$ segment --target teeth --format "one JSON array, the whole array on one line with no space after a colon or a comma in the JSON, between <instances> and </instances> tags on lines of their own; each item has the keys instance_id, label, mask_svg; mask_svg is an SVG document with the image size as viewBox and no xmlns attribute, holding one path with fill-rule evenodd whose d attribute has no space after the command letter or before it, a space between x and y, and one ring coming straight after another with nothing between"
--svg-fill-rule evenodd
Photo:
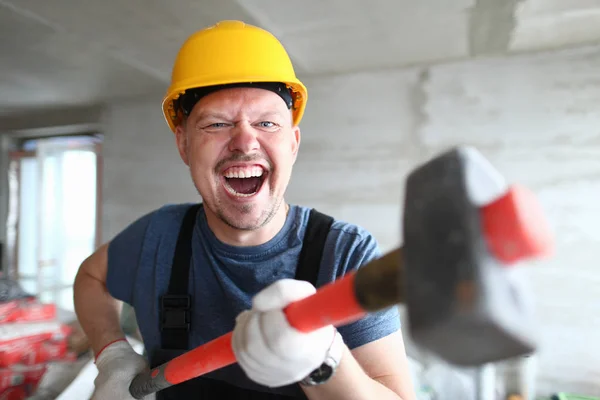
<instances>
[{"instance_id":1,"label":"teeth","mask_svg":"<svg viewBox=\"0 0 600 400\"><path fill-rule=\"evenodd\" d=\"M230 168L225 172L224 176L227 178L242 178L259 177L263 175L263 169L258 166L253 166L251 167L234 167Z\"/></svg>"},{"instance_id":2,"label":"teeth","mask_svg":"<svg viewBox=\"0 0 600 400\"><path fill-rule=\"evenodd\" d=\"M258 166L249 166L247 167L233 167L226 170L224 174L224 178L243 178L260 177L264 175L264 171L262 167ZM224 186L229 193L238 197L248 197L252 196L257 193L245 194L236 192L230 185L226 179Z\"/></svg>"}]
</instances>

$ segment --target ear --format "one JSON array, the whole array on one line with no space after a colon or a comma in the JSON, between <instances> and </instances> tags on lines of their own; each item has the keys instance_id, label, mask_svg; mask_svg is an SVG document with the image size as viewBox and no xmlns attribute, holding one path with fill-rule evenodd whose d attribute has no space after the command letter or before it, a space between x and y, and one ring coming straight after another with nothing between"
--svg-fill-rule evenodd
<instances>
[{"instance_id":1,"label":"ear","mask_svg":"<svg viewBox=\"0 0 600 400\"><path fill-rule=\"evenodd\" d=\"M292 126L292 136L293 134L292 143L292 152L294 160L295 163L297 156L300 145L301 139L301 134L300 129L298 126L294 126L293 128Z\"/></svg>"},{"instance_id":2,"label":"ear","mask_svg":"<svg viewBox=\"0 0 600 400\"><path fill-rule=\"evenodd\" d=\"M183 124L176 125L175 132L176 142L179 153L182 160L188 167L189 165L189 161L187 153L187 137L186 130L183 126Z\"/></svg>"}]
</instances>

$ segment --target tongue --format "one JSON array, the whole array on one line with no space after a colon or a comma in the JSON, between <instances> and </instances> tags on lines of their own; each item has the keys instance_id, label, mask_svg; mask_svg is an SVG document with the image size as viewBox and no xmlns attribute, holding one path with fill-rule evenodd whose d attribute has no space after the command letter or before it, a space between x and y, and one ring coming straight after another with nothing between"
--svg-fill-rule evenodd
<instances>
[{"instance_id":1,"label":"tongue","mask_svg":"<svg viewBox=\"0 0 600 400\"><path fill-rule=\"evenodd\" d=\"M234 191L241 194L251 194L257 191L259 187L261 181L261 177L253 177L249 178L227 178L227 182Z\"/></svg>"}]
</instances>

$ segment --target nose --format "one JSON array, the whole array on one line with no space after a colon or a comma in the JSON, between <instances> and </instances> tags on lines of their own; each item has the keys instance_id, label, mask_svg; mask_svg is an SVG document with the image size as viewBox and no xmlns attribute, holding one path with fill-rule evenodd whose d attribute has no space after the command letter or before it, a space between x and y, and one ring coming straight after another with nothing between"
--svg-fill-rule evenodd
<instances>
[{"instance_id":1,"label":"nose","mask_svg":"<svg viewBox=\"0 0 600 400\"><path fill-rule=\"evenodd\" d=\"M252 153L260 148L260 144L258 140L258 133L247 123L238 123L231 131L231 137L229 143L229 150L232 152L240 152L244 154Z\"/></svg>"}]
</instances>

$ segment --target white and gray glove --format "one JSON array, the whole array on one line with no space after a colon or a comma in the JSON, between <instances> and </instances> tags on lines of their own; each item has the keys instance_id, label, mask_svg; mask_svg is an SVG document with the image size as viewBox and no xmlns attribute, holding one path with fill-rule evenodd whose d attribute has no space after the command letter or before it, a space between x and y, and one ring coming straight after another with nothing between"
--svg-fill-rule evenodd
<instances>
[{"instance_id":1,"label":"white and gray glove","mask_svg":"<svg viewBox=\"0 0 600 400\"><path fill-rule=\"evenodd\" d=\"M99 372L94 382L95 389L91 400L136 400L131 395L129 391L129 387L134 377L139 373L148 368L148 364L145 358L138 354L126 340L119 340L110 344L100 351L96 358L95 363ZM144 400L155 400L155 393L144 397Z\"/></svg>"},{"instance_id":2,"label":"white and gray glove","mask_svg":"<svg viewBox=\"0 0 600 400\"><path fill-rule=\"evenodd\" d=\"M305 378L325 361L328 351L336 341L337 349L343 340L334 327L330 325L309 333L300 332L289 324L283 310L289 304L314 294L316 290L309 282L283 278L258 293L253 300L252 309L242 312L237 318L232 337L232 347L239 365L249 378L259 384L269 387L279 387L298 382Z\"/></svg>"}]
</instances>

